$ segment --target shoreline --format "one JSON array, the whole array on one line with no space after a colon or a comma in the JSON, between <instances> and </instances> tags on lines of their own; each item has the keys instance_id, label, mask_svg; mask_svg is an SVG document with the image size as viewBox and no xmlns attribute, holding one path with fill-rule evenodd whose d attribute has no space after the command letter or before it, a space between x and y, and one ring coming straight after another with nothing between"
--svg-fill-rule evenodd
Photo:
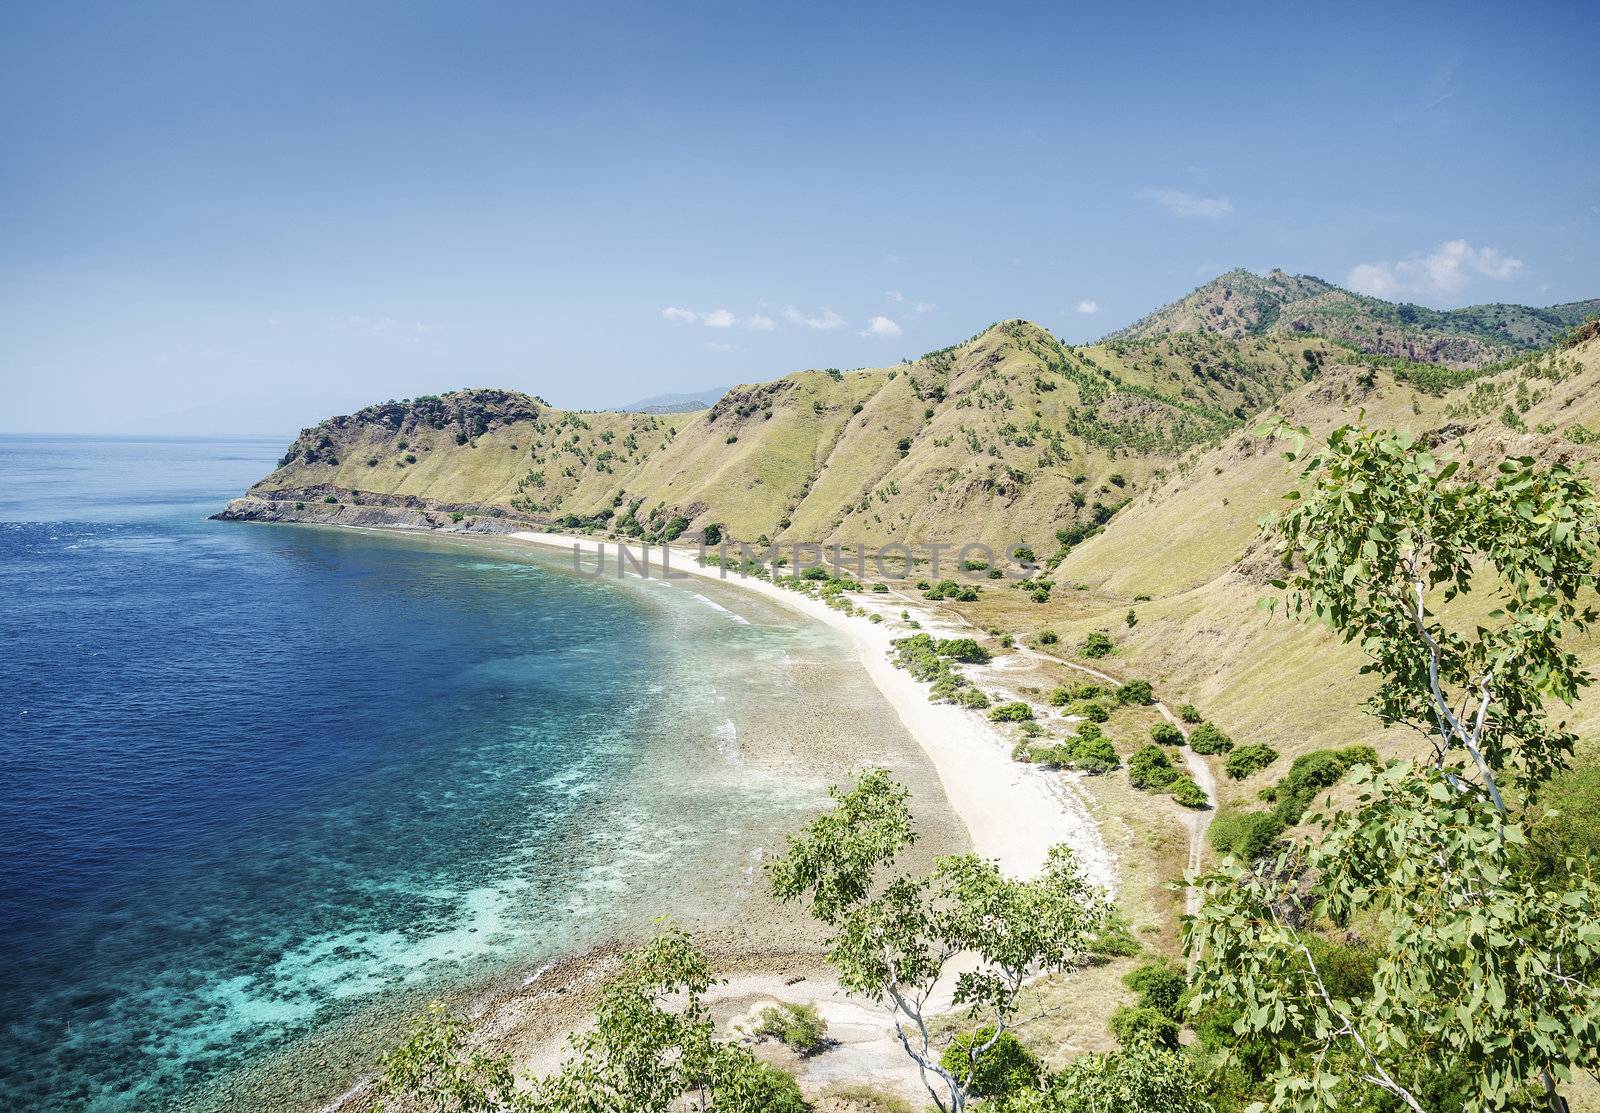
<instances>
[{"instance_id":1,"label":"shoreline","mask_svg":"<svg viewBox=\"0 0 1600 1113\"><path fill-rule=\"evenodd\" d=\"M813 597L731 569L697 563L697 549L631 544L544 531L477 531L408 523L311 523L307 524L487 541L503 550L509 545L577 553L591 579L647 575L693 591L697 582L735 586L824 625L847 640L858 664L932 767L955 819L966 831L973 853L996 860L1008 874L1030 876L1041 870L1050 847L1065 841L1078 855L1086 877L1115 894L1115 866L1086 803L1068 781L1011 759L1011 745L980 713L928 700L928 688L891 662L892 640L914 631L899 615L906 610L925 632L949 638L972 634L922 602L897 593L852 593L852 602L883 619L878 623L841 613ZM720 1027L747 1022L763 1007L781 1000L816 1006L839 1038L827 1055L784 1063L811 1093L842 1083L865 1082L914 1102L926 1096L914 1068L895 1042L887 1013L840 990L822 954L806 951L781 953L714 948L715 966L726 981L706 996ZM522 982L478 997L470 1010L474 1041L510 1055L517 1068L542 1073L559 1067L569 1033L585 1025L601 983L616 961L615 943L562 957ZM347 1083L337 1098L305 1107L308 1113L355 1113L373 1108L371 1070ZM601 575L588 572L603 544L607 561ZM618 572L618 547L629 552L628 571ZM662 550L670 552L670 575L660 575ZM784 1053L763 1043L763 1055Z\"/></svg>"},{"instance_id":2,"label":"shoreline","mask_svg":"<svg viewBox=\"0 0 1600 1113\"><path fill-rule=\"evenodd\" d=\"M896 712L903 726L933 764L952 808L968 831L976 854L998 860L1007 873L1030 875L1042 868L1049 848L1062 841L1074 846L1090 879L1114 890L1115 875L1094 822L1073 796L1061 792L1036 768L1011 760L1009 743L980 716L954 705L932 703L924 686L890 661L891 642L903 633L886 612L910 611L928 633L942 633L938 617L899 595L893 607L874 607L870 592L852 600L886 616L879 625L847 616L812 597L717 566L700 565L688 549L668 549L684 563L670 562L672 582L691 576L749 590L822 623L848 638L869 678ZM613 564L618 544L636 555L643 547L550 532L518 531L497 536L570 552L576 547L580 558L592 558L603 544ZM644 551L659 553L664 547L657 544Z\"/></svg>"}]
</instances>

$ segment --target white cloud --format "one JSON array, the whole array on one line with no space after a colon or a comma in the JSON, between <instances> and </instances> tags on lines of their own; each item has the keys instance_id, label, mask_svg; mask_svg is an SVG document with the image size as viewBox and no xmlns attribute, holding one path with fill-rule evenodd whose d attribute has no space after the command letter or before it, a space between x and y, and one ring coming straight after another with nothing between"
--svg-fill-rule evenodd
<instances>
[{"instance_id":1,"label":"white cloud","mask_svg":"<svg viewBox=\"0 0 1600 1113\"><path fill-rule=\"evenodd\" d=\"M700 314L686 308L670 306L660 310L660 316L665 320L689 323L696 323L700 318Z\"/></svg>"},{"instance_id":2,"label":"white cloud","mask_svg":"<svg viewBox=\"0 0 1600 1113\"><path fill-rule=\"evenodd\" d=\"M902 329L897 323L887 317L879 315L871 318L863 335L882 337L894 337L902 335Z\"/></svg>"},{"instance_id":3,"label":"white cloud","mask_svg":"<svg viewBox=\"0 0 1600 1113\"><path fill-rule=\"evenodd\" d=\"M1074 308L1076 313L1088 315L1097 313L1099 309L1097 301L1091 299L1079 301Z\"/></svg>"},{"instance_id":4,"label":"white cloud","mask_svg":"<svg viewBox=\"0 0 1600 1113\"><path fill-rule=\"evenodd\" d=\"M1435 67L1423 92L1422 105L1424 111L1432 110L1458 93L1458 86L1456 78L1459 67L1460 59L1452 57L1445 60Z\"/></svg>"},{"instance_id":5,"label":"white cloud","mask_svg":"<svg viewBox=\"0 0 1600 1113\"><path fill-rule=\"evenodd\" d=\"M791 323L802 324L817 330L833 330L845 324L845 320L832 310L825 308L815 315L806 315L792 305L783 309L782 316Z\"/></svg>"},{"instance_id":6,"label":"white cloud","mask_svg":"<svg viewBox=\"0 0 1600 1113\"><path fill-rule=\"evenodd\" d=\"M706 314L703 319L703 324L708 327L719 328L729 328L733 326L737 319L731 311L725 308L718 308Z\"/></svg>"},{"instance_id":7,"label":"white cloud","mask_svg":"<svg viewBox=\"0 0 1600 1113\"><path fill-rule=\"evenodd\" d=\"M739 350L738 346L728 343L712 341L707 343L706 347L711 350L723 352L727 352Z\"/></svg>"},{"instance_id":8,"label":"white cloud","mask_svg":"<svg viewBox=\"0 0 1600 1113\"><path fill-rule=\"evenodd\" d=\"M1179 190L1162 189L1158 190L1146 190L1141 196L1165 209L1173 215L1182 218L1217 220L1233 213L1234 207L1231 201L1224 197L1206 197Z\"/></svg>"},{"instance_id":9,"label":"white cloud","mask_svg":"<svg viewBox=\"0 0 1600 1113\"><path fill-rule=\"evenodd\" d=\"M747 320L747 327L752 330L759 331L772 331L777 327L774 318L761 314L755 314Z\"/></svg>"},{"instance_id":10,"label":"white cloud","mask_svg":"<svg viewBox=\"0 0 1600 1113\"><path fill-rule=\"evenodd\" d=\"M885 298L891 302L896 303L902 303L906 300L904 295L900 291L894 290L889 290L885 292Z\"/></svg>"},{"instance_id":11,"label":"white cloud","mask_svg":"<svg viewBox=\"0 0 1600 1113\"><path fill-rule=\"evenodd\" d=\"M427 335L435 331L438 326L422 321L403 321L387 315L371 316L360 314L346 314L342 319L326 315L323 320L329 324L338 322L358 331L414 345L420 344Z\"/></svg>"},{"instance_id":12,"label":"white cloud","mask_svg":"<svg viewBox=\"0 0 1600 1113\"><path fill-rule=\"evenodd\" d=\"M1504 282L1525 269L1522 261L1505 255L1493 247L1477 248L1460 239L1445 242L1431 253L1411 255L1399 260L1359 264L1349 272L1345 284L1353 290L1383 298L1448 298L1460 293L1475 277Z\"/></svg>"}]
</instances>

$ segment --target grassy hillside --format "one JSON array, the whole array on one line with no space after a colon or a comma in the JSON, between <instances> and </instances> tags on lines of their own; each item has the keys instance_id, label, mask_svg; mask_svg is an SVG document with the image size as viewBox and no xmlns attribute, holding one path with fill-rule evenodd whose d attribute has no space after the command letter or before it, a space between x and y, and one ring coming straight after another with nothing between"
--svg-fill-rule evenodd
<instances>
[{"instance_id":1,"label":"grassy hillside","mask_svg":"<svg viewBox=\"0 0 1600 1113\"><path fill-rule=\"evenodd\" d=\"M1193 702L1238 740L1268 742L1286 756L1260 779L1269 783L1293 756L1313 749L1369 741L1389 753L1414 744L1412 738L1384 730L1360 709L1368 690L1359 649L1339 644L1321 628L1291 622L1257 608L1278 568L1276 554L1260 534L1259 520L1283 507L1282 495L1295 486L1298 465L1283 458L1287 445L1251 429L1236 431L1215 448L1193 453L1116 517L1103 532L1071 550L1052 574L1057 586L1042 605L1020 592L992 592L961 608L974 623L1028 637L1050 628L1060 640L1044 650L1068 659L1091 630L1110 633L1114 655L1095 663L1116 674L1150 679L1170 703ZM1356 365L1333 368L1276 403L1257 425L1282 418L1320 438L1339 424L1357 421L1411 430L1443 452L1490 465L1509 455L1582 462L1593 476L1600 435L1600 337L1538 357L1437 397L1378 369ZM1580 703L1572 722L1585 735L1600 731L1600 705ZM1223 798L1249 799L1260 783L1223 784ZM1578 648L1591 667L1600 668L1599 640ZM1485 613L1493 606L1481 593L1475 602Z\"/></svg>"},{"instance_id":2,"label":"grassy hillside","mask_svg":"<svg viewBox=\"0 0 1600 1113\"><path fill-rule=\"evenodd\" d=\"M1166 336L1133 343L1072 348L1030 323L1009 320L963 343L895 367L847 372L802 371L768 383L735 387L711 408L691 414L569 413L513 391L477 390L379 405L305 429L278 469L251 490L258 500L303 502L307 494L344 504L404 499L439 510L496 515L651 538L718 525L727 536L853 543L1025 540L1051 550L1057 530L1077 524L1087 528L1160 477L1186 452L1215 442L1343 353L1317 338Z\"/></svg>"},{"instance_id":3,"label":"grassy hillside","mask_svg":"<svg viewBox=\"0 0 1600 1113\"><path fill-rule=\"evenodd\" d=\"M852 545L1025 541L1051 565L1026 592L991 584L977 601L953 605L976 625L1033 641L1046 628L1059 636L1039 651L1065 660L1091 631L1108 632L1117 646L1107 671L1152 680L1170 704L1194 702L1239 740L1268 742L1288 758L1312 748L1366 741L1390 749L1408 740L1384 737L1360 709L1366 691L1358 651L1256 608L1277 563L1258 526L1294 484L1295 467L1259 428L1282 419L1308 428L1315 439L1349 420L1412 430L1446 451L1485 461L1521 454L1589 460L1600 448L1600 341L1592 325L1566 347L1526 356L1460 384L1435 366L1374 360L1317 337L1180 333L1071 348L1031 323L1008 320L960 344L895 367L848 372L808 371L732 390L706 411L679 415L564 412L512 391L471 391L376 406L305 430L274 473L251 490L252 506L289 507L317 520L350 521L372 504L415 505L471 523L497 517L623 537L695 539L714 525L734 540L826 541ZM1247 798L1258 785L1224 784L1224 797ZM1596 712L1581 707L1578 724L1589 727Z\"/></svg>"},{"instance_id":4,"label":"grassy hillside","mask_svg":"<svg viewBox=\"0 0 1600 1113\"><path fill-rule=\"evenodd\" d=\"M1409 303L1399 304L1347 291L1312 276L1292 276L1275 269L1263 277L1238 268L1208 282L1185 297L1150 314L1106 339L1110 341L1140 339L1180 332L1211 332L1233 337L1312 334L1349 344L1363 352L1461 368L1481 367L1550 345L1561 332L1600 312L1600 299L1539 308L1498 303L1441 311Z\"/></svg>"}]
</instances>

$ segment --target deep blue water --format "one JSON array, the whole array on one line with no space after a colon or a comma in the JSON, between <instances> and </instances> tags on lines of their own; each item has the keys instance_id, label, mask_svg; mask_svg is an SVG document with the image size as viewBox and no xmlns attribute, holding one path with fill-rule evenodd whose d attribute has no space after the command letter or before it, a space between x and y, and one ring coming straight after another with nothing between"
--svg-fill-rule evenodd
<instances>
[{"instance_id":1,"label":"deep blue water","mask_svg":"<svg viewBox=\"0 0 1600 1113\"><path fill-rule=\"evenodd\" d=\"M243 1066L356 1019L361 1033L311 1089L342 1083L405 1011L436 990L595 942L650 905L657 888L640 878L674 875L739 839L754 843L791 810L812 806L821 786L796 780L698 777L730 737L740 700L759 686L806 636L780 624L739 624L681 588L587 582L546 561L429 539L302 527L211 523L204 517L269 469L285 442L0 437L0 1054L0 1109L162 1110L222 1083ZM681 661L686 642L755 670L734 684Z\"/></svg>"}]
</instances>

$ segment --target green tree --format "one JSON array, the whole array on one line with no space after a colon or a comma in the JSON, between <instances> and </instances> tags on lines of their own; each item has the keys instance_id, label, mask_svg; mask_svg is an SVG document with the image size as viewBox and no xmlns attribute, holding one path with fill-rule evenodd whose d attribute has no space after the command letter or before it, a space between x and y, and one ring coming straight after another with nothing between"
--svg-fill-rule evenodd
<instances>
[{"instance_id":1,"label":"green tree","mask_svg":"<svg viewBox=\"0 0 1600 1113\"><path fill-rule=\"evenodd\" d=\"M1231 780L1242 780L1270 766L1279 756L1276 750L1263 743L1254 743L1238 748L1230 753L1225 763L1225 771Z\"/></svg>"},{"instance_id":2,"label":"green tree","mask_svg":"<svg viewBox=\"0 0 1600 1113\"><path fill-rule=\"evenodd\" d=\"M793 1079L758 1060L741 1046L719 1041L703 997L714 981L707 960L680 931L668 930L624 959L622 972L602 989L592 1028L568 1037L571 1053L558 1072L520 1089L507 1059L469 1049L466 1025L435 1004L416 1026L410 1038L384 1060L378 1086L380 1109L407 1113L663 1113L681 1108L687 1094L694 1109L708 1113L804 1113L806 1106Z\"/></svg>"},{"instance_id":3,"label":"green tree","mask_svg":"<svg viewBox=\"0 0 1600 1113\"><path fill-rule=\"evenodd\" d=\"M1122 684L1115 692L1115 697L1119 703L1130 705L1146 705L1153 702L1153 690L1151 685L1147 680L1137 679Z\"/></svg>"},{"instance_id":4,"label":"green tree","mask_svg":"<svg viewBox=\"0 0 1600 1113\"><path fill-rule=\"evenodd\" d=\"M1563 465L1508 459L1481 481L1463 479L1404 434L1346 427L1308 462L1294 508L1276 524L1289 574L1283 581L1295 614L1314 616L1366 651L1379 684L1370 707L1382 720L1420 730L1432 745L1428 760L1354 769L1359 798L1345 813L1320 818L1321 840L1284 849L1268 867L1253 869L1231 859L1203 879L1206 903L1185 929L1196 1007L1236 1011L1236 1035L1276 1043L1277 1061L1262 1078L1274 1108L1312 1111L1351 1107L1378 1092L1407 1109L1450 1108L1472 1113L1523 1106L1532 1090L1560 1113L1559 1081L1600 1064L1600 893L1589 871L1555 876L1543 871L1506 799L1508 787L1529 802L1572 751L1573 736L1546 716L1547 703L1569 703L1589 679L1562 642L1596 617L1578 598L1593 586L1600 531L1590 485ZM1348 930L1358 923L1373 947L1370 983L1355 989L1337 984L1318 961L1319 926ZM1483 584L1498 600L1490 615L1447 623L1436 609Z\"/></svg>"},{"instance_id":5,"label":"green tree","mask_svg":"<svg viewBox=\"0 0 1600 1113\"><path fill-rule=\"evenodd\" d=\"M378 1110L402 1110L420 1113L518 1113L532 1108L528 1095L517 1090L509 1059L468 1048L469 1027L464 1021L450 1014L440 1003L433 1003L416 1022L408 1039L382 1059L376 1088Z\"/></svg>"},{"instance_id":6,"label":"green tree","mask_svg":"<svg viewBox=\"0 0 1600 1113\"><path fill-rule=\"evenodd\" d=\"M787 852L766 866L773 892L780 900L805 902L813 916L830 929L829 956L844 988L888 1007L902 1048L914 1062L937 1108L948 1113L967 1108L981 1064L1009 1029L1024 982L1037 974L1075 968L1086 960L1097 933L1110 923L1112 909L1104 894L1084 878L1069 848L1052 847L1041 875L1029 880L1006 878L996 863L970 855L939 858L930 877L914 877L894 870L894 859L915 840L906 790L881 769L868 769L849 790L831 789L836 806L789 839ZM954 1066L945 1064L929 1026L928 1003L937 983L958 954L965 957L955 981L954 1002L990 1035L968 1041Z\"/></svg>"},{"instance_id":7,"label":"green tree","mask_svg":"<svg viewBox=\"0 0 1600 1113\"><path fill-rule=\"evenodd\" d=\"M1051 1080L1048 1089L1012 1094L994 1105L998 1113L1188 1113L1209 1113L1211 1108L1203 1098L1204 1089L1187 1055L1154 1041L1138 1040L1110 1054L1082 1054Z\"/></svg>"}]
</instances>

